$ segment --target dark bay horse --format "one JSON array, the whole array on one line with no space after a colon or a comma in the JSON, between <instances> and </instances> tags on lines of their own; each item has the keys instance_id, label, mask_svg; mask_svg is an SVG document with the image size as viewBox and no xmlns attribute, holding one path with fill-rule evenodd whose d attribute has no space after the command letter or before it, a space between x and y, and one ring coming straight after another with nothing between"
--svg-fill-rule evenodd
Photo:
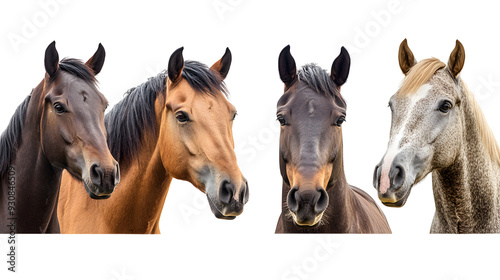
<instances>
[{"instance_id":1,"label":"dark bay horse","mask_svg":"<svg viewBox=\"0 0 500 280\"><path fill-rule=\"evenodd\" d=\"M159 233L159 221L168 190L173 178L187 180L200 190L206 193L211 210L217 218L232 219L241 214L249 196L247 181L242 175L236 161L232 131L232 126L237 110L226 98L227 91L223 81L228 73L231 62L231 54L228 48L222 58L210 67L195 61L184 61L182 54L183 47L171 54L167 71L128 91L124 99L107 114L105 120L108 136L108 144L113 155L120 162L122 179L112 197L104 201L90 200L81 190L81 183L65 175L62 183L59 210L62 233Z\"/></svg>"},{"instance_id":2,"label":"dark bay horse","mask_svg":"<svg viewBox=\"0 0 500 280\"><path fill-rule=\"evenodd\" d=\"M1 175L0 208L1 232L38 233L54 233L60 231L56 212L61 175L64 169L76 180L84 183L80 190L92 198L104 198L110 195L119 180L119 169L106 144L104 121L104 111L108 102L96 87L95 75L99 73L103 65L105 57L104 48L99 44L98 50L85 64L75 59L64 59L60 61L53 41L47 48L45 54L45 77L17 109L8 126L0 138L0 171ZM6 225L7 221L15 223Z\"/></svg>"},{"instance_id":3,"label":"dark bay horse","mask_svg":"<svg viewBox=\"0 0 500 280\"><path fill-rule=\"evenodd\" d=\"M406 202L414 185L431 173L436 212L431 225L431 233L500 233L500 149L482 111L473 95L459 75L464 65L465 53L463 46L458 40L446 64L435 58L425 59L417 62L405 39L400 45L399 54L400 67L405 76L401 87L390 99L389 103L392 113L392 120L388 148L380 163L376 166L374 174L374 185L378 192L379 199L387 206L402 207Z\"/></svg>"},{"instance_id":4,"label":"dark bay horse","mask_svg":"<svg viewBox=\"0 0 500 280\"><path fill-rule=\"evenodd\" d=\"M313 64L304 65L297 73L294 59L290 52L290 47L286 46L281 52L279 58L279 71L281 79L285 85L285 91L277 105L277 118L281 126L279 156L280 169L283 180L282 211L275 233L392 233L384 214L369 195L360 189L349 185L345 178L343 162L342 125L346 117L346 104L340 93L340 89L347 79L350 67L350 57L346 49L342 47L340 54L333 63L330 75L324 70Z\"/></svg>"}]
</instances>

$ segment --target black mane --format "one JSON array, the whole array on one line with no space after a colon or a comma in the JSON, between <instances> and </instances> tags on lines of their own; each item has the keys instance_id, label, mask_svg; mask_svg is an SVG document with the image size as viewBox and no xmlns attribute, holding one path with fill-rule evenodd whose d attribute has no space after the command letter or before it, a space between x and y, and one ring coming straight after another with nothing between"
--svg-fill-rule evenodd
<instances>
[{"instance_id":1,"label":"black mane","mask_svg":"<svg viewBox=\"0 0 500 280\"><path fill-rule=\"evenodd\" d=\"M206 65L196 61L189 61L185 61L182 73L182 77L185 78L190 85L196 92L200 93L204 93L208 94L213 95L218 92L222 93L227 97L228 93L225 84L219 75L214 71L208 68Z\"/></svg>"},{"instance_id":2,"label":"black mane","mask_svg":"<svg viewBox=\"0 0 500 280\"><path fill-rule=\"evenodd\" d=\"M127 91L124 98L105 116L105 124L108 136L107 139L108 146L113 157L121 164L132 159L133 157L137 157L142 138L145 133L151 132L156 136L158 132L156 127L155 102L159 95L165 98L166 90L166 86L167 72L164 70L156 76L150 78L144 83ZM224 83L218 74L203 64L195 61L185 61L182 75L196 92L200 94L208 94L214 96L218 91L227 96L227 91Z\"/></svg>"},{"instance_id":3,"label":"black mane","mask_svg":"<svg viewBox=\"0 0 500 280\"><path fill-rule=\"evenodd\" d=\"M0 177L3 178L11 163L15 156L17 150L21 142L21 134L24 124L24 122L28 105L31 95L29 95L18 107L15 112L10 121L6 129L0 137Z\"/></svg>"},{"instance_id":4,"label":"black mane","mask_svg":"<svg viewBox=\"0 0 500 280\"><path fill-rule=\"evenodd\" d=\"M334 97L337 103L337 105L345 107L346 103L339 91L338 91L337 86L333 81L333 80L326 70L323 69L315 64L305 64L298 72L298 76L299 80L303 82L317 92L322 94L328 96Z\"/></svg>"},{"instance_id":5,"label":"black mane","mask_svg":"<svg viewBox=\"0 0 500 280\"><path fill-rule=\"evenodd\" d=\"M60 70L61 70L79 78L87 82L91 82L95 83L96 81L95 75L91 69L79 59L68 58L64 58L59 62L59 66Z\"/></svg>"}]
</instances>

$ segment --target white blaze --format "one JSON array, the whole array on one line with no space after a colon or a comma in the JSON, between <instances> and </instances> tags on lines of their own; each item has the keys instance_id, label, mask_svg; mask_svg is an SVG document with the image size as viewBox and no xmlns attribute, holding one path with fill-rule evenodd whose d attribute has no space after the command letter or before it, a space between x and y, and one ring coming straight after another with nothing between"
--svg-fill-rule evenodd
<instances>
[{"instance_id":1,"label":"white blaze","mask_svg":"<svg viewBox=\"0 0 500 280\"><path fill-rule=\"evenodd\" d=\"M399 128L396 134L390 139L389 146L383 160L380 181L379 189L380 193L385 194L390 186L389 171L395 156L401 151L400 143L409 121L411 113L417 102L426 97L433 86L428 84L424 84L419 88L415 94L410 95L410 103L402 124Z\"/></svg>"}]
</instances>

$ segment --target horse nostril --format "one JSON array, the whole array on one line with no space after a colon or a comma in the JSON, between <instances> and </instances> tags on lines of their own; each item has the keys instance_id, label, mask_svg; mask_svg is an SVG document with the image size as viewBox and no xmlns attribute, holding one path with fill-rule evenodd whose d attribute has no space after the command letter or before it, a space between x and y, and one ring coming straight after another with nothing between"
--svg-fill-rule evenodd
<instances>
[{"instance_id":1,"label":"horse nostril","mask_svg":"<svg viewBox=\"0 0 500 280\"><path fill-rule=\"evenodd\" d=\"M314 207L315 214L317 215L325 211L328 205L328 195L325 189L321 188L318 192L319 192L319 197L315 206Z\"/></svg>"},{"instance_id":2,"label":"horse nostril","mask_svg":"<svg viewBox=\"0 0 500 280\"><path fill-rule=\"evenodd\" d=\"M378 189L379 187L380 169L381 163L380 163L376 165L373 176L373 185L375 189Z\"/></svg>"},{"instance_id":3,"label":"horse nostril","mask_svg":"<svg viewBox=\"0 0 500 280\"><path fill-rule=\"evenodd\" d=\"M297 197L298 187L293 187L289 192L287 197L287 201L288 207L291 212L296 213L298 210L298 204Z\"/></svg>"},{"instance_id":4,"label":"horse nostril","mask_svg":"<svg viewBox=\"0 0 500 280\"><path fill-rule=\"evenodd\" d=\"M249 198L249 192L248 183L245 181L244 185L241 187L240 194L239 198L242 203L245 204L248 202Z\"/></svg>"},{"instance_id":5,"label":"horse nostril","mask_svg":"<svg viewBox=\"0 0 500 280\"><path fill-rule=\"evenodd\" d=\"M219 199L222 203L227 204L229 203L234 194L235 189L234 185L226 180L224 180L221 184L219 188Z\"/></svg>"},{"instance_id":6,"label":"horse nostril","mask_svg":"<svg viewBox=\"0 0 500 280\"><path fill-rule=\"evenodd\" d=\"M115 168L113 174L113 181L115 187L120 181L120 170L119 165L120 164L116 163Z\"/></svg>"},{"instance_id":7,"label":"horse nostril","mask_svg":"<svg viewBox=\"0 0 500 280\"><path fill-rule=\"evenodd\" d=\"M389 177L391 181L394 188L394 189L398 189L402 187L404 183L405 179L405 172L403 166L399 164L395 164L397 165L392 166L391 171L390 169Z\"/></svg>"},{"instance_id":8,"label":"horse nostril","mask_svg":"<svg viewBox=\"0 0 500 280\"><path fill-rule=\"evenodd\" d=\"M97 187L101 187L102 183L102 180L104 176L104 173L102 169L98 164L95 163L91 165L90 170L90 178L92 183Z\"/></svg>"}]
</instances>

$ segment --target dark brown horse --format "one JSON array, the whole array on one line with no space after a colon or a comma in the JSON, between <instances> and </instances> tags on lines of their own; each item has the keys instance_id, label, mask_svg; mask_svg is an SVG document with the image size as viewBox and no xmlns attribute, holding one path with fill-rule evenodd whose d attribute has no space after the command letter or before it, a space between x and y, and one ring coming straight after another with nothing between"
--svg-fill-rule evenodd
<instances>
[{"instance_id":1,"label":"dark brown horse","mask_svg":"<svg viewBox=\"0 0 500 280\"><path fill-rule=\"evenodd\" d=\"M222 58L210 67L195 61L185 61L182 54L183 48L179 48L170 57L168 69L139 86L130 90L124 99L107 114L105 119L110 150L120 164L122 173L122 180L113 196L105 201L90 200L81 190L81 183L63 175L59 211L62 233L159 233L159 221L171 182L173 178L189 181L200 190L206 193L211 210L217 218L232 219L241 214L249 195L247 183L240 170L236 161L232 131L232 126L236 113L236 108L224 97L227 92L223 81L229 71L231 62L231 54L228 48Z\"/></svg>"},{"instance_id":2,"label":"dark brown horse","mask_svg":"<svg viewBox=\"0 0 500 280\"><path fill-rule=\"evenodd\" d=\"M0 171L1 175L0 208L1 232L40 233L49 233L60 232L56 212L60 182L62 173L65 169L76 179L84 182L85 189L92 198L105 198L109 196L119 180L119 169L106 144L104 124L104 111L107 105L107 99L97 90L95 75L101 71L105 57L104 49L101 44L95 54L85 64L75 59L63 59L61 63L53 41L45 51L45 77L17 109L8 126L0 138Z\"/></svg>"},{"instance_id":3,"label":"dark brown horse","mask_svg":"<svg viewBox=\"0 0 500 280\"><path fill-rule=\"evenodd\" d=\"M341 126L346 117L346 104L340 93L340 88L346 81L350 67L350 57L346 49L342 47L340 54L333 63L330 75L324 70L313 64L304 65L297 73L294 59L290 53L290 47L286 46L279 55L279 71L281 79L285 85L285 91L277 105L277 118L281 125L279 156L281 174L283 179L282 212L276 229L276 233L391 233L388 223L383 213L370 196L360 189L349 185L346 181L343 163L342 132Z\"/></svg>"}]
</instances>

